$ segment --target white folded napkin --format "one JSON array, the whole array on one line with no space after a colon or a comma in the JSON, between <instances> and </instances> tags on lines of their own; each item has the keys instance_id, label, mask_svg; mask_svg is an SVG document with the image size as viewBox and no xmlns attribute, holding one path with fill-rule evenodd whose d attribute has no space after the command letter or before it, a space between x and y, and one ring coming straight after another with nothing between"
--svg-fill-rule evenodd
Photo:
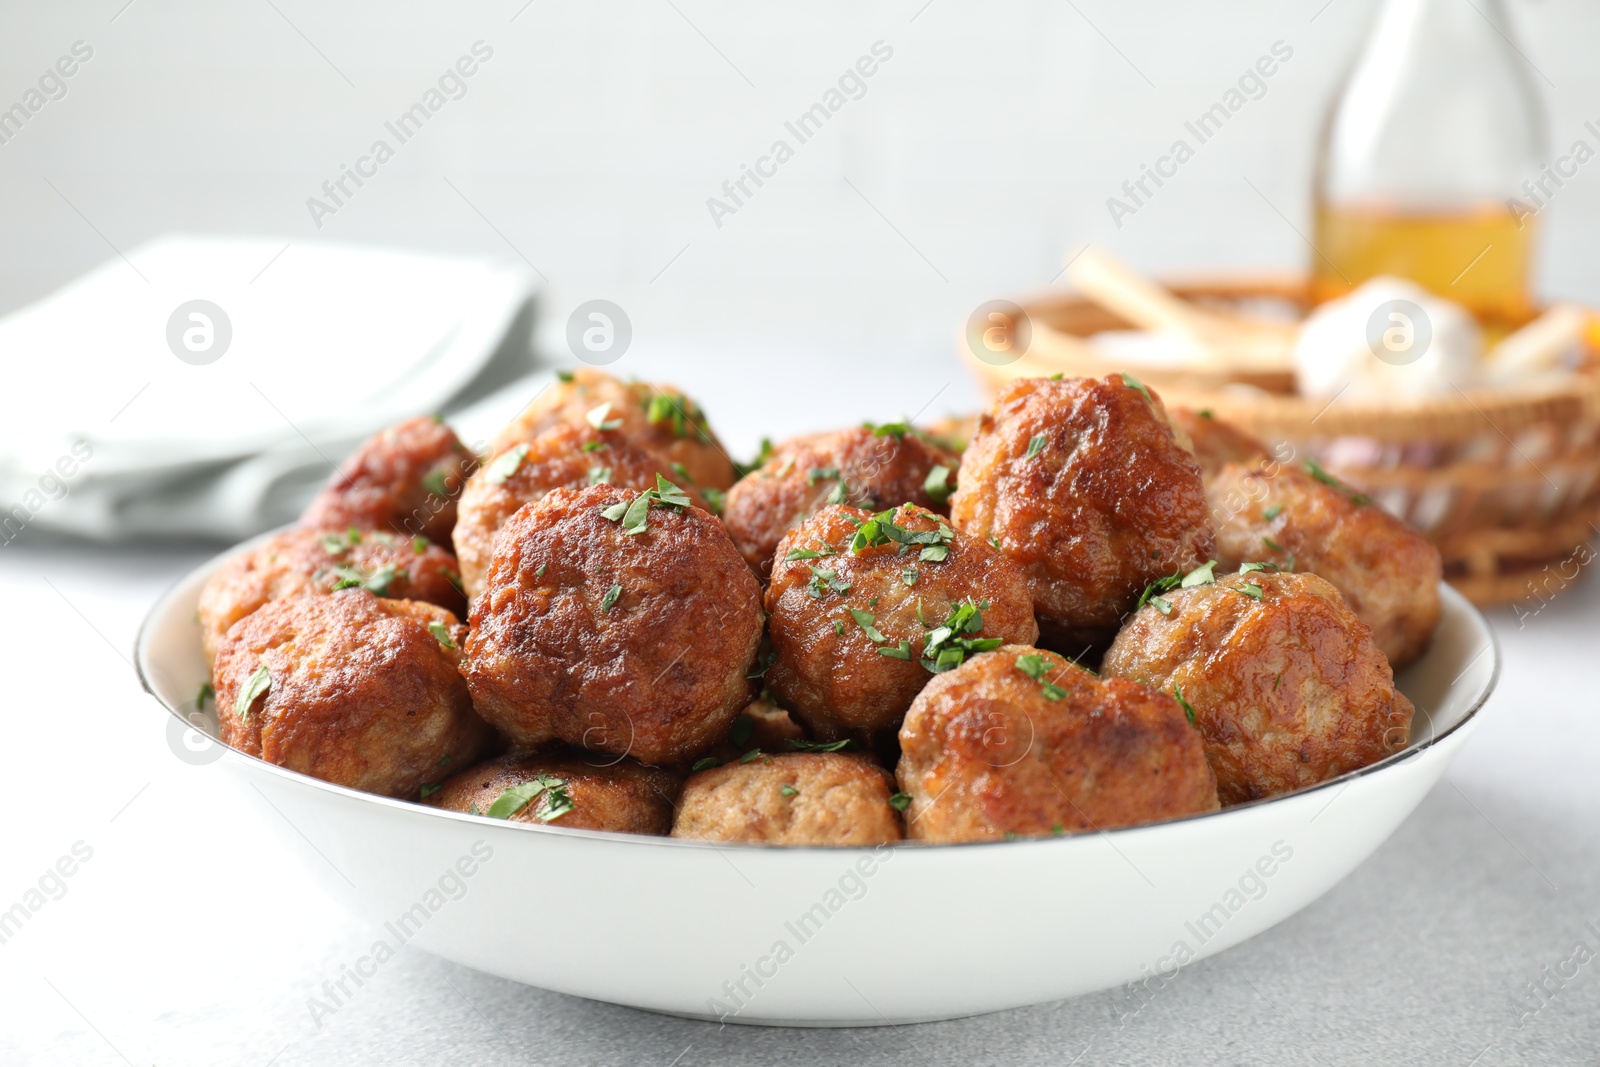
<instances>
[{"instance_id":1,"label":"white folded napkin","mask_svg":"<svg viewBox=\"0 0 1600 1067\"><path fill-rule=\"evenodd\" d=\"M107 263L0 324L0 545L27 529L64 531L105 541L141 536L241 537L292 519L339 459L377 428L407 416L463 407L530 370L534 283L526 267L334 245L269 240L172 237L151 243Z\"/></svg>"}]
</instances>

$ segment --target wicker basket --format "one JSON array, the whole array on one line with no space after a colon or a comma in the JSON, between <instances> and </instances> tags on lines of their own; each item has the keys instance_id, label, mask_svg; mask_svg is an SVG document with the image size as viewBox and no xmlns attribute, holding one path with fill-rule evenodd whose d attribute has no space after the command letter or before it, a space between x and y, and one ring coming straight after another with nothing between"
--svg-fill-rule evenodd
<instances>
[{"instance_id":1,"label":"wicker basket","mask_svg":"<svg viewBox=\"0 0 1600 1067\"><path fill-rule=\"evenodd\" d=\"M1482 605L1522 601L1535 608L1571 585L1594 555L1588 544L1600 521L1600 359L1592 349L1581 372L1554 385L1520 390L1470 390L1443 397L1392 402L1308 400L1292 393L1288 376L1257 375L1245 389L1215 370L1137 368L1140 377L1160 391L1165 403L1203 409L1303 458L1314 458L1432 537L1442 553L1449 582ZM1056 374L1096 377L1126 369L1092 350L1081 339L1100 330L1130 328L1124 321L1082 296L1057 292L1021 303L1031 324L1031 340L1023 357L1001 367L976 359L962 337L961 354L991 390L1012 379ZM1235 306L1277 306L1281 312L1304 313L1303 279L1259 276L1170 285L1172 292L1198 303Z\"/></svg>"}]
</instances>

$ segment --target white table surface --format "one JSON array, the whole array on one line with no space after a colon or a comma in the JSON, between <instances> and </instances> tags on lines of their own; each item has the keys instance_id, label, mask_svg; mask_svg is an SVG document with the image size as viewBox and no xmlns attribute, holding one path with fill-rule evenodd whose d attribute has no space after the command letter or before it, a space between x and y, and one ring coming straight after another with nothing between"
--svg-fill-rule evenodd
<instances>
[{"instance_id":1,"label":"white table surface","mask_svg":"<svg viewBox=\"0 0 1600 1067\"><path fill-rule=\"evenodd\" d=\"M0 852L0 913L17 903L64 854L93 852L0 948L0 1064L94 1065L523 1064L901 1063L1430 1064L1596 1063L1600 1052L1600 585L1591 578L1554 603L1492 613L1506 661L1500 689L1451 773L1384 847L1325 898L1255 940L1186 969L1147 1004L1122 990L962 1021L914 1027L813 1031L717 1026L645 1013L519 986L406 949L343 1008L317 1026L306 1000L371 942L368 927L319 894L308 871L318 855L282 844L272 809L230 786L220 769L183 763L168 746L166 713L140 691L128 660L136 628L152 599L217 546L110 548L24 539L0 548L0 646L7 670L1 703L9 793ZM902 361L849 361L891 410L854 410L843 398L760 411L731 358L631 358L624 372L672 375L696 392L735 448L751 448L763 427L779 435L825 423L902 414L945 387L927 414L972 405L973 389L947 357L930 354L913 380ZM1528 984L1543 979L1553 992L1536 1012Z\"/></svg>"}]
</instances>

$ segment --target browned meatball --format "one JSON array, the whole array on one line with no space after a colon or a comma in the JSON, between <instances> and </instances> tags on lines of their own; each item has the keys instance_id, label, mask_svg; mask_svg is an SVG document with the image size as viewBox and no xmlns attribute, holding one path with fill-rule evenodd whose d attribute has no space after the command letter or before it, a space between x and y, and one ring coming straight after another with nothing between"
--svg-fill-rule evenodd
<instances>
[{"instance_id":1,"label":"browned meatball","mask_svg":"<svg viewBox=\"0 0 1600 1067\"><path fill-rule=\"evenodd\" d=\"M364 590L351 589L328 596L301 597L269 603L231 628L221 643L214 670L220 737L226 744L271 763L341 785L389 796L416 799L422 786L437 779L443 766L470 764L492 738L492 731L477 715L457 664L467 631L450 612L430 604L379 598Z\"/></svg>"},{"instance_id":2,"label":"browned meatball","mask_svg":"<svg viewBox=\"0 0 1600 1067\"><path fill-rule=\"evenodd\" d=\"M1022 645L1009 645L981 655L934 679L915 700L900 730L901 755L896 776L911 802L906 812L907 837L934 842L980 841L1012 836L1102 830L1175 818L1219 808L1216 783L1199 738L1174 698L1117 678L1104 680L1053 653Z\"/></svg>"},{"instance_id":3,"label":"browned meatball","mask_svg":"<svg viewBox=\"0 0 1600 1067\"><path fill-rule=\"evenodd\" d=\"M1197 461L1175 438L1156 395L1126 375L1102 379L1025 379L1002 388L992 410L980 418L978 431L964 455L950 514L957 529L971 538L996 540L1000 549L1023 568L1031 584L1038 623L1046 642L1071 652L1106 644L1147 583L1176 570L1185 571L1208 559L1213 548L1207 505Z\"/></svg>"},{"instance_id":4,"label":"browned meatball","mask_svg":"<svg viewBox=\"0 0 1600 1067\"><path fill-rule=\"evenodd\" d=\"M1198 412L1186 408L1176 407L1169 412L1174 428L1187 434L1190 447L1197 459L1205 477L1209 478L1229 463L1254 463L1269 459L1267 447L1260 440L1224 421L1218 419L1206 409Z\"/></svg>"},{"instance_id":5,"label":"browned meatball","mask_svg":"<svg viewBox=\"0 0 1600 1067\"><path fill-rule=\"evenodd\" d=\"M750 672L763 628L759 587L715 517L689 504L650 503L651 494L598 484L581 490L558 489L519 510L502 528L480 595L473 602L464 670L480 712L518 744L535 745L556 738L593 750L632 755L643 762L661 764L690 759L720 740L751 696Z\"/></svg>"},{"instance_id":6,"label":"browned meatball","mask_svg":"<svg viewBox=\"0 0 1600 1067\"><path fill-rule=\"evenodd\" d=\"M1131 617L1103 661L1105 675L1137 680L1181 699L1191 708L1224 803L1231 804L1292 791L1366 765L1406 747L1414 706L1395 689L1391 668L1371 638L1371 629L1351 612L1334 586L1314 575L1255 571L1165 593Z\"/></svg>"},{"instance_id":7,"label":"browned meatball","mask_svg":"<svg viewBox=\"0 0 1600 1067\"><path fill-rule=\"evenodd\" d=\"M894 730L919 691L938 673L955 667L967 655L1009 643L1032 643L1037 636L1029 587L1019 568L986 543L956 534L943 517L911 505L878 514L836 504L821 509L783 539L766 599L774 661L766 673L767 685L780 702L792 709L820 739L832 740L859 731Z\"/></svg>"},{"instance_id":8,"label":"browned meatball","mask_svg":"<svg viewBox=\"0 0 1600 1067\"><path fill-rule=\"evenodd\" d=\"M461 772L444 781L425 802L452 811L574 828L666 836L672 826L674 800L682 784L678 776L669 770L644 766L628 758L559 749L549 751L508 755Z\"/></svg>"},{"instance_id":9,"label":"browned meatball","mask_svg":"<svg viewBox=\"0 0 1600 1067\"><path fill-rule=\"evenodd\" d=\"M582 368L562 373L560 379L541 392L500 434L490 450L497 455L520 443L530 442L550 428L563 423L616 429L642 446L683 467L682 479L697 490L726 490L736 479L736 468L713 433L700 406L672 386L638 381L623 382L596 369Z\"/></svg>"},{"instance_id":10,"label":"browned meatball","mask_svg":"<svg viewBox=\"0 0 1600 1067\"><path fill-rule=\"evenodd\" d=\"M519 443L483 465L468 482L462 494L454 538L464 588L468 596L476 596L492 555L494 535L522 505L539 499L555 488L576 489L601 482L642 491L656 486L658 475L680 484L684 479L669 460L636 444L620 431L598 431L587 425L560 424L528 442ZM697 506L706 507L704 499L689 486L683 490Z\"/></svg>"},{"instance_id":11,"label":"browned meatball","mask_svg":"<svg viewBox=\"0 0 1600 1067\"><path fill-rule=\"evenodd\" d=\"M774 554L781 539L817 509L829 504L846 503L873 511L906 503L947 514L946 502L954 486L958 458L920 433L897 424L887 427L861 427L803 437L781 443L761 466L740 480L727 495L723 518L741 553L764 581L771 574Z\"/></svg>"},{"instance_id":12,"label":"browned meatball","mask_svg":"<svg viewBox=\"0 0 1600 1067\"><path fill-rule=\"evenodd\" d=\"M1228 464L1209 480L1207 488L1216 525L1218 558L1229 571L1248 561L1270 562L1287 570L1308 571L1328 580L1341 592L1355 614L1373 629L1373 638L1395 669L1413 661L1426 650L1440 618L1441 557L1436 547L1420 532L1334 480L1317 466L1316 474L1275 464L1256 466Z\"/></svg>"},{"instance_id":13,"label":"browned meatball","mask_svg":"<svg viewBox=\"0 0 1600 1067\"><path fill-rule=\"evenodd\" d=\"M768 754L793 751L792 742L803 742L806 738L806 731L787 711L766 699L760 697L746 706L731 726L727 736L716 746L709 750L704 761L696 761L696 766L703 762L709 766L735 761L755 749Z\"/></svg>"},{"instance_id":14,"label":"browned meatball","mask_svg":"<svg viewBox=\"0 0 1600 1067\"><path fill-rule=\"evenodd\" d=\"M673 837L729 842L811 846L866 846L898 841L902 836L900 821L891 803L891 778L885 771L863 758L833 753L791 753L777 756L759 756L747 762L732 763L693 774L685 784L672 830Z\"/></svg>"},{"instance_id":15,"label":"browned meatball","mask_svg":"<svg viewBox=\"0 0 1600 1067\"><path fill-rule=\"evenodd\" d=\"M459 587L455 556L419 536L349 530L336 533L294 528L226 560L200 593L198 609L206 658L214 660L221 638L233 624L269 602L307 594L324 594L357 584L382 596L430 602L455 612L463 612L467 603Z\"/></svg>"},{"instance_id":16,"label":"browned meatball","mask_svg":"<svg viewBox=\"0 0 1600 1067\"><path fill-rule=\"evenodd\" d=\"M381 530L405 536L417 534L448 545L456 517L456 498L478 460L437 417L422 416L390 426L367 440L342 464L303 515L299 525L312 530Z\"/></svg>"}]
</instances>

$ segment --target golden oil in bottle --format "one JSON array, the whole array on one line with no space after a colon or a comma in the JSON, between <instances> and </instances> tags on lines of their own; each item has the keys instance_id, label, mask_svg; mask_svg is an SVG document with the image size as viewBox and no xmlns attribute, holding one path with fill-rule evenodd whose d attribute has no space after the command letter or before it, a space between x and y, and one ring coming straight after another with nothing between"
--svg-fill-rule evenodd
<instances>
[{"instance_id":1,"label":"golden oil in bottle","mask_svg":"<svg viewBox=\"0 0 1600 1067\"><path fill-rule=\"evenodd\" d=\"M1492 335L1511 331L1534 316L1530 282L1536 220L1517 217L1500 204L1486 204L1479 209L1445 212L1410 212L1379 207L1356 207L1321 203L1316 211L1311 293L1314 304L1343 295L1373 277L1390 275L1408 279L1437 295L1469 308Z\"/></svg>"}]
</instances>

